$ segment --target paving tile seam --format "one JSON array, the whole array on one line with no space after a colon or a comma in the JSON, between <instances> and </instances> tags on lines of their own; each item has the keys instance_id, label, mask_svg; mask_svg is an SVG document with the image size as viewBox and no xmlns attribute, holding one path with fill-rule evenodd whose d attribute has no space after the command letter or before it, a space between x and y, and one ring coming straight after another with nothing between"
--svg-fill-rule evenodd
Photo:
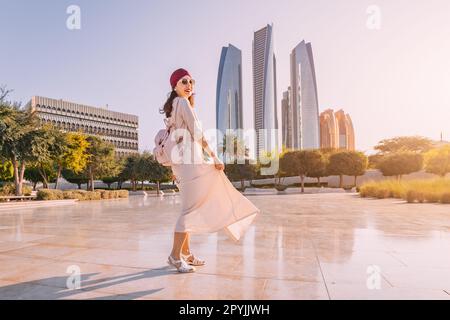
<instances>
[{"instance_id":1,"label":"paving tile seam","mask_svg":"<svg viewBox=\"0 0 450 320\"><path fill-rule=\"evenodd\" d=\"M414 284L410 285L409 284L407 285L393 285L393 286L388 288L387 290L394 289L399 289L416 290L435 291L442 291L447 293L445 289L442 289L442 287L434 287L426 286L428 287L420 286L414 286Z\"/></svg>"},{"instance_id":2,"label":"paving tile seam","mask_svg":"<svg viewBox=\"0 0 450 320\"><path fill-rule=\"evenodd\" d=\"M32 247L34 246L28 246L30 247L26 247L18 249L9 250L9 255L12 255L16 257L21 257L35 259L46 259L58 261L63 259L60 259L66 256L69 256L75 253L79 253L85 251L90 250L90 248L86 248L76 247L74 248L77 248L76 252L67 253L65 254L59 255L55 257L48 257L30 254L11 254L15 251ZM67 247L63 247L61 248L65 248ZM2 253L4 252L0 252L0 254Z\"/></svg>"},{"instance_id":3,"label":"paving tile seam","mask_svg":"<svg viewBox=\"0 0 450 320\"><path fill-rule=\"evenodd\" d=\"M323 283L327 292L328 300L332 300L331 297L326 280L322 269L321 262L319 259L314 241L311 237L310 240L310 241L312 245L315 255L317 263L319 268Z\"/></svg>"},{"instance_id":4,"label":"paving tile seam","mask_svg":"<svg viewBox=\"0 0 450 320\"><path fill-rule=\"evenodd\" d=\"M83 264L88 265L92 265L108 267L116 267L128 269L132 269L141 270L142 272L165 269L166 267L151 268L147 268L131 266L127 266L108 264L104 264L88 262L75 261L71 260L66 260L54 259L49 258L44 260L52 260L52 261L34 266L21 270L23 273L27 273L32 271L37 268L41 268L47 266L57 263L62 263L66 262ZM0 275L0 280L11 281L6 278L2 278L2 275ZM14 257L21 257L19 256L11 256ZM5 277L9 277L8 275Z\"/></svg>"},{"instance_id":5,"label":"paving tile seam","mask_svg":"<svg viewBox=\"0 0 450 320\"><path fill-rule=\"evenodd\" d=\"M297 282L314 283L321 284L322 282L323 281L314 280L306 278L299 279L291 278L293 277L285 278L274 277L260 276L253 276L235 273L234 274L226 273L213 273L198 271L194 273L197 275L217 276L224 277L231 277L235 278L236 277L248 279L268 280L283 281Z\"/></svg>"},{"instance_id":6,"label":"paving tile seam","mask_svg":"<svg viewBox=\"0 0 450 320\"><path fill-rule=\"evenodd\" d=\"M65 259L53 259L54 261L52 262L62 262L62 263L66 262L83 264L96 265L114 267L129 268L136 269L153 270L157 270L165 268L163 267L155 267L157 268L151 267L147 268L143 267L132 266L128 265L114 264L105 264L93 262L84 261ZM161 264L164 265L164 263Z\"/></svg>"}]
</instances>

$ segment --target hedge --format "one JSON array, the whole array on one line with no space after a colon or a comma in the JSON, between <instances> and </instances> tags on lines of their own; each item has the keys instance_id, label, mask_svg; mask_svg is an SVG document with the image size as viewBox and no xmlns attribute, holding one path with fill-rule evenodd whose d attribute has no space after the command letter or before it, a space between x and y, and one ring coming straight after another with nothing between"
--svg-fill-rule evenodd
<instances>
[{"instance_id":1,"label":"hedge","mask_svg":"<svg viewBox=\"0 0 450 320\"><path fill-rule=\"evenodd\" d=\"M77 199L81 201L98 200L105 199L128 198L128 190L97 190L93 191L77 190L66 190L44 189L40 189L37 193L37 200L54 200L73 199Z\"/></svg>"}]
</instances>

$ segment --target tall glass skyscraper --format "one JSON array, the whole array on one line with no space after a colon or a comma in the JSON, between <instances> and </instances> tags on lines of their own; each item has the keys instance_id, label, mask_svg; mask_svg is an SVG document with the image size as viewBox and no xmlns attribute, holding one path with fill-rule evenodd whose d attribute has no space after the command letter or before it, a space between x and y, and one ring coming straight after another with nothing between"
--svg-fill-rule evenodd
<instances>
[{"instance_id":1,"label":"tall glass skyscraper","mask_svg":"<svg viewBox=\"0 0 450 320\"><path fill-rule=\"evenodd\" d=\"M292 149L292 110L290 101L291 91L290 86L287 91L283 92L281 103L282 125L281 124L282 138L282 144L286 148Z\"/></svg>"},{"instance_id":2,"label":"tall glass skyscraper","mask_svg":"<svg viewBox=\"0 0 450 320\"><path fill-rule=\"evenodd\" d=\"M276 60L274 52L273 35L273 25L268 25L254 33L253 48L253 74L254 108L254 122L256 133L256 156L259 157L261 151L279 151L279 136L278 129L276 75ZM262 129L268 130L266 134Z\"/></svg>"},{"instance_id":3,"label":"tall glass skyscraper","mask_svg":"<svg viewBox=\"0 0 450 320\"><path fill-rule=\"evenodd\" d=\"M243 117L242 94L242 57L241 50L230 44L228 45L230 46L222 48L217 80L216 99L216 128L221 131L217 138L218 140L218 146L220 146L223 141L223 135L227 134L227 129L243 129Z\"/></svg>"},{"instance_id":4,"label":"tall glass skyscraper","mask_svg":"<svg viewBox=\"0 0 450 320\"><path fill-rule=\"evenodd\" d=\"M320 148L320 136L319 113L317 87L313 56L311 44L303 41L292 50L291 57L291 89L292 97L291 101L293 116L293 148L298 149Z\"/></svg>"}]
</instances>

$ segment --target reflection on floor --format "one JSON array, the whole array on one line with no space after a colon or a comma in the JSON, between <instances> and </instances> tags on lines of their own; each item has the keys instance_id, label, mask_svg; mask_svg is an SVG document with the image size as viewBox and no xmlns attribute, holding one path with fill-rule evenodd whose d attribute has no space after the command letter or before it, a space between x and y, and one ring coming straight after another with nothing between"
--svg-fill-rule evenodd
<instances>
[{"instance_id":1,"label":"reflection on floor","mask_svg":"<svg viewBox=\"0 0 450 320\"><path fill-rule=\"evenodd\" d=\"M195 274L179 274L166 264L172 241L172 232L180 207L179 196L161 198L137 196L122 200L84 202L69 206L7 210L0 210L0 299L450 299L450 207L445 205L409 204L395 200L375 200L361 199L354 193L248 196L262 212L240 242L236 244L223 233L192 235L191 244L192 252L207 261L207 265L198 268Z\"/></svg>"}]
</instances>

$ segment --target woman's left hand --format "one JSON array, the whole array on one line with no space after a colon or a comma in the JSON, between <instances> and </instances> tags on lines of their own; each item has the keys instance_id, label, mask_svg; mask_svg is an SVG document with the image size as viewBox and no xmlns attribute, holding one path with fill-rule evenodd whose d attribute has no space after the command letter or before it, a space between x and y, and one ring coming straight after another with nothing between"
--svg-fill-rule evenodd
<instances>
[{"instance_id":1,"label":"woman's left hand","mask_svg":"<svg viewBox=\"0 0 450 320\"><path fill-rule=\"evenodd\" d=\"M216 157L214 157L214 164L216 169L219 170L224 170L225 167L222 161Z\"/></svg>"},{"instance_id":2,"label":"woman's left hand","mask_svg":"<svg viewBox=\"0 0 450 320\"><path fill-rule=\"evenodd\" d=\"M215 163L215 168L218 170L224 170L224 164L222 163Z\"/></svg>"}]
</instances>

